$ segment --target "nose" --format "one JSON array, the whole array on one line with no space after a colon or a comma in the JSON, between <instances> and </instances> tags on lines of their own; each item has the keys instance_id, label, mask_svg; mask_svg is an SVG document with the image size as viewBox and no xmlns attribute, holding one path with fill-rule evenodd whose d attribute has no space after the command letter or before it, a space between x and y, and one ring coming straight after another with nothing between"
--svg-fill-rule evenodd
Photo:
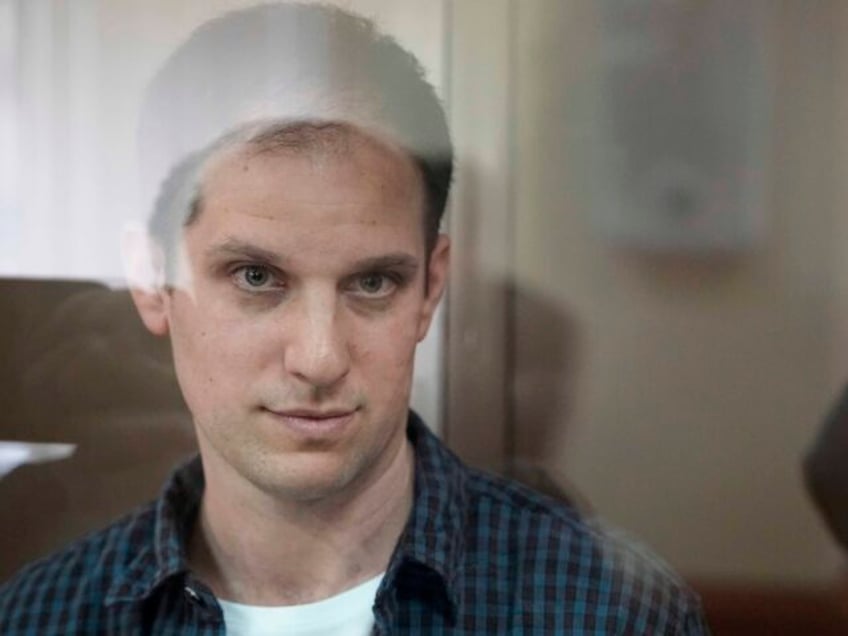
<instances>
[{"instance_id":1,"label":"nose","mask_svg":"<svg viewBox=\"0 0 848 636\"><path fill-rule=\"evenodd\" d=\"M314 294L303 297L285 307L289 319L285 328L289 330L284 357L286 372L316 389L327 389L332 387L346 376L350 368L350 357L347 339L341 320L335 298Z\"/></svg>"}]
</instances>

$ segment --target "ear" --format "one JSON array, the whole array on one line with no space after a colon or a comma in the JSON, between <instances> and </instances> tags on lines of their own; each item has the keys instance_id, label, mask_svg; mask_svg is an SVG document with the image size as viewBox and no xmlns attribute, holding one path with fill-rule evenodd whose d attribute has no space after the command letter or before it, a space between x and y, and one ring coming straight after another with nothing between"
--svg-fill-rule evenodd
<instances>
[{"instance_id":1,"label":"ear","mask_svg":"<svg viewBox=\"0 0 848 636\"><path fill-rule=\"evenodd\" d=\"M161 248L143 227L134 226L126 228L122 239L122 254L126 276L132 298L143 323L152 334L164 337L168 332L167 303L167 291L164 284L164 254Z\"/></svg>"},{"instance_id":2,"label":"ear","mask_svg":"<svg viewBox=\"0 0 848 636\"><path fill-rule=\"evenodd\" d=\"M436 309L445 289L448 275L450 260L450 238L444 234L440 234L430 255L428 267L428 282L425 301L419 317L418 334L418 341L423 340L427 333Z\"/></svg>"},{"instance_id":3,"label":"ear","mask_svg":"<svg viewBox=\"0 0 848 636\"><path fill-rule=\"evenodd\" d=\"M136 287L131 287L130 292L138 312L142 321L149 331L155 335L160 336L164 336L169 333L168 325L166 290L163 288L153 291L146 290Z\"/></svg>"}]
</instances>

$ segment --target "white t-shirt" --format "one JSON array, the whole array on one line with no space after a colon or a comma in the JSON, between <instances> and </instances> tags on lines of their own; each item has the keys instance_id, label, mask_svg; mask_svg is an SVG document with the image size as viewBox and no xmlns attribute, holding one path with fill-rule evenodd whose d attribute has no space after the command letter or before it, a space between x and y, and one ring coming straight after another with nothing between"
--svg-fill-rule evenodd
<instances>
[{"instance_id":1,"label":"white t-shirt","mask_svg":"<svg viewBox=\"0 0 848 636\"><path fill-rule=\"evenodd\" d=\"M219 600L224 616L227 636L368 636L373 628L374 620L372 609L378 587L383 578L383 574L340 594L318 602L301 605L275 607L247 605Z\"/></svg>"}]
</instances>

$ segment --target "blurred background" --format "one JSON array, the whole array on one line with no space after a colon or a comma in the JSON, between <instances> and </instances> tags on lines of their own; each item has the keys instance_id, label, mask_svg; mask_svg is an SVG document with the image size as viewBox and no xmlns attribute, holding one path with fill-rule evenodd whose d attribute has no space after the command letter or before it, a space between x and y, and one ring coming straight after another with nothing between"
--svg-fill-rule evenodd
<instances>
[{"instance_id":1,"label":"blurred background","mask_svg":"<svg viewBox=\"0 0 848 636\"><path fill-rule=\"evenodd\" d=\"M842 173L847 147L848 3L830 0L351 0L336 3L374 18L420 58L448 108L457 148L457 177L447 226L455 243L452 286L437 326L419 353L414 404L437 431L467 460L575 501L627 530L663 556L701 592L716 634L848 634L846 561L805 493L800 464L848 373L848 193ZM121 231L147 216L137 186L136 125L142 89L166 56L196 25L226 10L252 3L234 0L0 0L0 440L76 443L71 458L19 467L0 481L0 580L21 564L156 494L171 465L193 449L190 423L175 384L166 343L153 343L134 316L124 286L120 255Z\"/></svg>"}]
</instances>

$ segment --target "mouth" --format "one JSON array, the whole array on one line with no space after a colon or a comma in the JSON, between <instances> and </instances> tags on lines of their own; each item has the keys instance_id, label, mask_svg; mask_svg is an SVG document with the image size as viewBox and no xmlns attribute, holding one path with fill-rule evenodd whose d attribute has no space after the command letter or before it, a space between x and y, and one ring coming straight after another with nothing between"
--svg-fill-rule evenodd
<instances>
[{"instance_id":1,"label":"mouth","mask_svg":"<svg viewBox=\"0 0 848 636\"><path fill-rule=\"evenodd\" d=\"M340 434L353 420L358 410L354 408L312 409L287 409L279 410L267 408L262 409L289 430L299 435L310 437L326 437Z\"/></svg>"},{"instance_id":2,"label":"mouth","mask_svg":"<svg viewBox=\"0 0 848 636\"><path fill-rule=\"evenodd\" d=\"M333 419L347 416L353 413L357 409L323 409L319 410L307 409L275 410L269 409L269 411L282 417L287 417L320 420Z\"/></svg>"}]
</instances>

